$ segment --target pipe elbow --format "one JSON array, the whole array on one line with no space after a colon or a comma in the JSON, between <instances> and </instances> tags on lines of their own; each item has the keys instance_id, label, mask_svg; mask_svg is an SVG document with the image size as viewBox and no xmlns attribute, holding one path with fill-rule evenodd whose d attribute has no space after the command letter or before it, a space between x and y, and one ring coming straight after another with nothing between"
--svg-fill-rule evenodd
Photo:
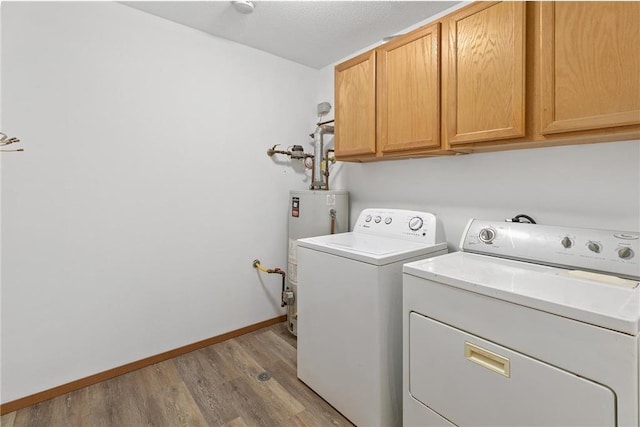
<instances>
[{"instance_id":1,"label":"pipe elbow","mask_svg":"<svg viewBox=\"0 0 640 427\"><path fill-rule=\"evenodd\" d=\"M323 124L325 125L321 125L317 126L315 133L319 135L320 136L327 134L334 134L335 129L334 126Z\"/></svg>"}]
</instances>

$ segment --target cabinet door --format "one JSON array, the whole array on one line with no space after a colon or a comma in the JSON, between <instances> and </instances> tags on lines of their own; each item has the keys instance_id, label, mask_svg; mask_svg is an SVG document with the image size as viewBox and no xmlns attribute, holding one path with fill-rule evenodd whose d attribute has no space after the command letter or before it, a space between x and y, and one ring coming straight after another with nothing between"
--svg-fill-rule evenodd
<instances>
[{"instance_id":1,"label":"cabinet door","mask_svg":"<svg viewBox=\"0 0 640 427\"><path fill-rule=\"evenodd\" d=\"M376 151L375 128L375 101L376 97L375 78L375 50L358 56L335 67L335 132L334 136L336 157L363 155L375 155Z\"/></svg>"},{"instance_id":2,"label":"cabinet door","mask_svg":"<svg viewBox=\"0 0 640 427\"><path fill-rule=\"evenodd\" d=\"M626 2L542 2L540 24L541 62L540 66L541 80L541 134L548 134L640 124L640 2Z\"/></svg>"},{"instance_id":3,"label":"cabinet door","mask_svg":"<svg viewBox=\"0 0 640 427\"><path fill-rule=\"evenodd\" d=\"M520 137L525 136L525 2L478 2L447 18L448 38L446 49L445 98L446 117L445 122L447 142L452 145Z\"/></svg>"},{"instance_id":4,"label":"cabinet door","mask_svg":"<svg viewBox=\"0 0 640 427\"><path fill-rule=\"evenodd\" d=\"M384 153L428 148L440 148L440 83L439 79L440 69L439 50L440 24L436 23L415 32L391 41L377 49L378 75L378 142L380 150Z\"/></svg>"}]
</instances>

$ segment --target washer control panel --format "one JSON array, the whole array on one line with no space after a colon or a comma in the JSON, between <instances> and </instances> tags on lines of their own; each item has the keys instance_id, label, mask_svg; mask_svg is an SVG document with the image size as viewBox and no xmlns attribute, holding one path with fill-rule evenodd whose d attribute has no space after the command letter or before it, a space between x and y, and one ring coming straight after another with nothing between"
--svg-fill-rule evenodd
<instances>
[{"instance_id":1,"label":"washer control panel","mask_svg":"<svg viewBox=\"0 0 640 427\"><path fill-rule=\"evenodd\" d=\"M472 219L469 223L461 240L460 249L465 251L497 256L550 265L610 273L635 279L640 277L640 233L592 229L551 226L535 224L488 221Z\"/></svg>"},{"instance_id":2,"label":"washer control panel","mask_svg":"<svg viewBox=\"0 0 640 427\"><path fill-rule=\"evenodd\" d=\"M364 233L408 240L412 240L429 244L441 243L436 240L436 217L432 213L411 210L374 208L362 210L352 232Z\"/></svg>"}]
</instances>

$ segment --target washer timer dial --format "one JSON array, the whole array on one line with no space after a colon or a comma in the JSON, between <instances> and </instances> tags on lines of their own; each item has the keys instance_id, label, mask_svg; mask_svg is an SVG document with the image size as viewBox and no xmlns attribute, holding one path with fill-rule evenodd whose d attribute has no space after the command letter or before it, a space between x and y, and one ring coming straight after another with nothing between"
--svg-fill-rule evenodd
<instances>
[{"instance_id":1,"label":"washer timer dial","mask_svg":"<svg viewBox=\"0 0 640 427\"><path fill-rule=\"evenodd\" d=\"M478 237L481 241L487 244L491 244L495 238L496 237L496 233L494 229L490 228L484 228L479 231Z\"/></svg>"},{"instance_id":2,"label":"washer timer dial","mask_svg":"<svg viewBox=\"0 0 640 427\"><path fill-rule=\"evenodd\" d=\"M617 249L617 251L619 258L627 260L633 258L634 254L633 250L631 248L627 247L621 247Z\"/></svg>"},{"instance_id":3,"label":"washer timer dial","mask_svg":"<svg viewBox=\"0 0 640 427\"><path fill-rule=\"evenodd\" d=\"M571 239L567 236L565 236L561 241L562 246L567 249L572 247L573 243Z\"/></svg>"},{"instance_id":4,"label":"washer timer dial","mask_svg":"<svg viewBox=\"0 0 640 427\"><path fill-rule=\"evenodd\" d=\"M589 241L587 244L588 249L593 252L596 253L600 253L602 249L602 247L600 243L592 241Z\"/></svg>"},{"instance_id":5,"label":"washer timer dial","mask_svg":"<svg viewBox=\"0 0 640 427\"><path fill-rule=\"evenodd\" d=\"M408 225L411 231L417 231L421 229L424 223L423 219L421 217L415 216L410 219Z\"/></svg>"}]
</instances>

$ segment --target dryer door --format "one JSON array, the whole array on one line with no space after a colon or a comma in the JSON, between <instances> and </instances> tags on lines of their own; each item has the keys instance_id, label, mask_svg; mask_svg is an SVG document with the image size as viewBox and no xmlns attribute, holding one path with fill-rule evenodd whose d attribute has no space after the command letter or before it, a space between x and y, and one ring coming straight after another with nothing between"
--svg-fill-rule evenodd
<instances>
[{"instance_id":1,"label":"dryer door","mask_svg":"<svg viewBox=\"0 0 640 427\"><path fill-rule=\"evenodd\" d=\"M608 388L520 353L508 349L416 313L411 313L409 332L409 391L416 399L458 426L616 426L615 394Z\"/></svg>"}]
</instances>

